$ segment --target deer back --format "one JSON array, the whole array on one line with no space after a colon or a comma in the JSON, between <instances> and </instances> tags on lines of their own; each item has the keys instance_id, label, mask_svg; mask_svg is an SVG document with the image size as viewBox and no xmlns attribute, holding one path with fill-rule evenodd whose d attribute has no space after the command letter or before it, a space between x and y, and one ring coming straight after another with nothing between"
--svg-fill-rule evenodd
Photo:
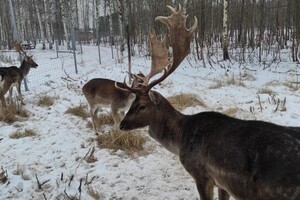
<instances>
[{"instance_id":1,"label":"deer back","mask_svg":"<svg viewBox=\"0 0 300 200\"><path fill-rule=\"evenodd\" d=\"M121 108L122 107L128 106L128 101L133 100L135 95L130 92L126 91L122 91L115 88L115 81L109 79L97 78L96 78L89 81L83 86L82 91L90 105L95 105L99 104L108 106L110 105L114 105ZM123 83L119 83L117 84L123 85Z\"/></svg>"}]
</instances>

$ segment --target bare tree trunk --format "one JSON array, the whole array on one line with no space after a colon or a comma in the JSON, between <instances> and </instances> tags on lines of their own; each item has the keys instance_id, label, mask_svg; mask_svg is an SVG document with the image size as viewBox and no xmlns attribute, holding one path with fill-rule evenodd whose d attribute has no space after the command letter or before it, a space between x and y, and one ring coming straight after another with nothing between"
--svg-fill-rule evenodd
<instances>
[{"instance_id":1,"label":"bare tree trunk","mask_svg":"<svg viewBox=\"0 0 300 200\"><path fill-rule=\"evenodd\" d=\"M121 63L125 62L123 60L124 55L123 53L125 49L125 40L126 28L127 24L125 22L125 15L124 0L120 0L117 2L119 2L118 6L119 10L119 14L120 36L120 56L121 54L119 62L120 61Z\"/></svg>"},{"instance_id":2,"label":"bare tree trunk","mask_svg":"<svg viewBox=\"0 0 300 200\"><path fill-rule=\"evenodd\" d=\"M41 34L42 46L42 50L45 50L46 46L45 48L45 36L44 27L42 22L41 13L40 15L40 10L39 6L40 7L36 1L34 2L37 15L38 22L40 29Z\"/></svg>"},{"instance_id":3,"label":"bare tree trunk","mask_svg":"<svg viewBox=\"0 0 300 200\"><path fill-rule=\"evenodd\" d=\"M223 12L223 59L225 60L229 59L228 46L228 0L224 0L223 3L224 3Z\"/></svg>"}]
</instances>

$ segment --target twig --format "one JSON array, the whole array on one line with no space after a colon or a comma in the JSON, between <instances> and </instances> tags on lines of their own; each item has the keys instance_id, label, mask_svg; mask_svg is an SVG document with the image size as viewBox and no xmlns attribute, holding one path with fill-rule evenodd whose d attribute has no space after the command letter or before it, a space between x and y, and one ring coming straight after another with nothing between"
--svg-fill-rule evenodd
<instances>
[{"instance_id":1,"label":"twig","mask_svg":"<svg viewBox=\"0 0 300 200\"><path fill-rule=\"evenodd\" d=\"M43 196L45 200L47 200L45 193L43 193Z\"/></svg>"},{"instance_id":2,"label":"twig","mask_svg":"<svg viewBox=\"0 0 300 200\"><path fill-rule=\"evenodd\" d=\"M71 183L74 177L74 175L71 175L70 180L68 185L70 186Z\"/></svg>"},{"instance_id":3,"label":"twig","mask_svg":"<svg viewBox=\"0 0 300 200\"><path fill-rule=\"evenodd\" d=\"M98 176L93 176L89 182L88 179L88 173L86 177L85 185L88 185L92 183L92 181Z\"/></svg>"},{"instance_id":4,"label":"twig","mask_svg":"<svg viewBox=\"0 0 300 200\"><path fill-rule=\"evenodd\" d=\"M277 111L280 103L279 97L276 104L276 107L274 111L275 113Z\"/></svg>"},{"instance_id":5,"label":"twig","mask_svg":"<svg viewBox=\"0 0 300 200\"><path fill-rule=\"evenodd\" d=\"M64 193L69 200L71 200L71 199L67 193L66 190L66 189L65 187Z\"/></svg>"},{"instance_id":6,"label":"twig","mask_svg":"<svg viewBox=\"0 0 300 200\"><path fill-rule=\"evenodd\" d=\"M61 181L63 181L63 173L61 173Z\"/></svg>"},{"instance_id":7,"label":"twig","mask_svg":"<svg viewBox=\"0 0 300 200\"><path fill-rule=\"evenodd\" d=\"M81 193L82 191L81 186L82 188L82 183L83 179L81 177L80 182L78 189L79 193L79 199L81 197Z\"/></svg>"},{"instance_id":8,"label":"twig","mask_svg":"<svg viewBox=\"0 0 300 200\"><path fill-rule=\"evenodd\" d=\"M63 70L67 77L68 78L73 81L77 81L71 77L70 76L66 71L64 68Z\"/></svg>"},{"instance_id":9,"label":"twig","mask_svg":"<svg viewBox=\"0 0 300 200\"><path fill-rule=\"evenodd\" d=\"M37 175L36 174L36 178L39 190L40 189L42 189L42 186L48 182L51 180L49 179L47 180L42 183L40 183L40 182Z\"/></svg>"},{"instance_id":10,"label":"twig","mask_svg":"<svg viewBox=\"0 0 300 200\"><path fill-rule=\"evenodd\" d=\"M258 95L259 104L261 112L262 112L263 109L261 103L260 96Z\"/></svg>"}]
</instances>

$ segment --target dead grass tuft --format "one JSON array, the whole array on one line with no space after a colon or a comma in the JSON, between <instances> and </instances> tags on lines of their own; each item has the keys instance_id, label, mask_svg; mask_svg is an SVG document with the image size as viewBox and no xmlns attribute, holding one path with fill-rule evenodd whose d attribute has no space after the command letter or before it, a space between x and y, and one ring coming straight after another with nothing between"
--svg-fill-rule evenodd
<instances>
[{"instance_id":1,"label":"dead grass tuft","mask_svg":"<svg viewBox=\"0 0 300 200\"><path fill-rule=\"evenodd\" d=\"M20 121L22 117L23 118L28 118L29 116L27 110L23 109L22 105L15 102L12 103L7 105L6 109L1 108L0 111L0 121L2 121L11 124L17 121Z\"/></svg>"},{"instance_id":2,"label":"dead grass tuft","mask_svg":"<svg viewBox=\"0 0 300 200\"><path fill-rule=\"evenodd\" d=\"M257 91L259 92L256 93L261 94L267 94L271 96L275 94L276 93L272 90L268 88L263 88Z\"/></svg>"},{"instance_id":3,"label":"dead grass tuft","mask_svg":"<svg viewBox=\"0 0 300 200\"><path fill-rule=\"evenodd\" d=\"M139 133L133 132L134 131L125 132L118 129L113 129L113 130L106 134L99 135L96 140L101 148L105 148L115 150L113 151L121 150L125 151L128 155L134 155L134 153L144 152L144 147L142 146L146 143L146 138L144 137Z\"/></svg>"},{"instance_id":4,"label":"dead grass tuft","mask_svg":"<svg viewBox=\"0 0 300 200\"><path fill-rule=\"evenodd\" d=\"M37 103L38 106L52 106L54 103L54 98L46 95L45 96L39 97L39 99Z\"/></svg>"},{"instance_id":5,"label":"dead grass tuft","mask_svg":"<svg viewBox=\"0 0 300 200\"><path fill-rule=\"evenodd\" d=\"M101 127L103 125L113 125L114 123L113 119L112 114L108 113L110 114L99 114L98 116L98 120L96 121L96 125L97 127ZM88 121L87 126L85 127L92 129L93 129L93 126L91 121Z\"/></svg>"},{"instance_id":6,"label":"dead grass tuft","mask_svg":"<svg viewBox=\"0 0 300 200\"><path fill-rule=\"evenodd\" d=\"M299 82L285 82L287 83L283 83L283 85L289 88L293 91L296 91L300 89L300 85Z\"/></svg>"},{"instance_id":7,"label":"dead grass tuft","mask_svg":"<svg viewBox=\"0 0 300 200\"><path fill-rule=\"evenodd\" d=\"M0 183L4 184L5 183L8 181L8 177L7 170L4 170L2 166L1 168L0 177Z\"/></svg>"},{"instance_id":8,"label":"dead grass tuft","mask_svg":"<svg viewBox=\"0 0 300 200\"><path fill-rule=\"evenodd\" d=\"M18 139L26 137L32 137L37 136L36 132L30 129L26 129L22 132L23 131L17 131L9 135L11 136L8 136L12 139Z\"/></svg>"},{"instance_id":9,"label":"dead grass tuft","mask_svg":"<svg viewBox=\"0 0 300 200\"><path fill-rule=\"evenodd\" d=\"M85 119L88 117L89 117L89 115L87 111L86 110L86 106L82 104L79 105L79 106L68 108L66 112L65 110L65 114L69 114L77 116L82 118Z\"/></svg>"},{"instance_id":10,"label":"dead grass tuft","mask_svg":"<svg viewBox=\"0 0 300 200\"><path fill-rule=\"evenodd\" d=\"M95 200L101 200L102 199L99 191L97 191L93 188L89 186L87 192L89 196L90 196Z\"/></svg>"},{"instance_id":11,"label":"dead grass tuft","mask_svg":"<svg viewBox=\"0 0 300 200\"><path fill-rule=\"evenodd\" d=\"M180 94L173 96L169 97L168 100L177 110L182 110L188 107L193 107L198 106L207 107L203 101L198 99L200 98L198 97L194 94L189 93L187 94Z\"/></svg>"},{"instance_id":12,"label":"dead grass tuft","mask_svg":"<svg viewBox=\"0 0 300 200\"><path fill-rule=\"evenodd\" d=\"M113 118L111 113L107 114L102 114L98 115L98 119L97 123L100 125L106 124L109 125L113 125L114 123Z\"/></svg>"},{"instance_id":13,"label":"dead grass tuft","mask_svg":"<svg viewBox=\"0 0 300 200\"><path fill-rule=\"evenodd\" d=\"M236 77L233 75L231 76L225 77L224 79L220 80L214 80L214 83L209 86L208 88L211 89L216 89L220 88L224 86L228 86L233 85L238 86L245 87L245 85L241 77L240 76Z\"/></svg>"}]
</instances>

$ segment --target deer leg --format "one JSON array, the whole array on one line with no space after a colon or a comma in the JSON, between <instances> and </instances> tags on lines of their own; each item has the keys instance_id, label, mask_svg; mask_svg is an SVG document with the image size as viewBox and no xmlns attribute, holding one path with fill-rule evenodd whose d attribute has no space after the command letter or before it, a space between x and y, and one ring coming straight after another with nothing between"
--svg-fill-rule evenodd
<instances>
[{"instance_id":1,"label":"deer leg","mask_svg":"<svg viewBox=\"0 0 300 200\"><path fill-rule=\"evenodd\" d=\"M229 200L230 196L225 190L218 188L218 199L221 200Z\"/></svg>"},{"instance_id":2,"label":"deer leg","mask_svg":"<svg viewBox=\"0 0 300 200\"><path fill-rule=\"evenodd\" d=\"M90 115L92 119L92 123L93 127L94 130L96 135L98 135L97 128L97 116L98 108L91 108L90 111Z\"/></svg>"},{"instance_id":3,"label":"deer leg","mask_svg":"<svg viewBox=\"0 0 300 200\"><path fill-rule=\"evenodd\" d=\"M208 180L204 180L200 179L202 180L196 180L196 183L197 187L200 197L201 200L213 200L213 187L214 187L213 183Z\"/></svg>"},{"instance_id":4,"label":"deer leg","mask_svg":"<svg viewBox=\"0 0 300 200\"><path fill-rule=\"evenodd\" d=\"M1 95L0 99L1 99L2 106L3 112L6 108L6 101L4 95Z\"/></svg>"},{"instance_id":5,"label":"deer leg","mask_svg":"<svg viewBox=\"0 0 300 200\"><path fill-rule=\"evenodd\" d=\"M9 98L11 105L13 102L12 94L13 92L13 87L12 85L9 89Z\"/></svg>"},{"instance_id":6,"label":"deer leg","mask_svg":"<svg viewBox=\"0 0 300 200\"><path fill-rule=\"evenodd\" d=\"M114 122L114 126L117 127L120 121L120 118L118 114L118 109L113 106L111 106L112 117L113 117Z\"/></svg>"},{"instance_id":7,"label":"deer leg","mask_svg":"<svg viewBox=\"0 0 300 200\"><path fill-rule=\"evenodd\" d=\"M21 92L21 83L20 81L17 85L17 88L19 97L18 97L21 102L22 105L25 105L23 101L23 98Z\"/></svg>"}]
</instances>

